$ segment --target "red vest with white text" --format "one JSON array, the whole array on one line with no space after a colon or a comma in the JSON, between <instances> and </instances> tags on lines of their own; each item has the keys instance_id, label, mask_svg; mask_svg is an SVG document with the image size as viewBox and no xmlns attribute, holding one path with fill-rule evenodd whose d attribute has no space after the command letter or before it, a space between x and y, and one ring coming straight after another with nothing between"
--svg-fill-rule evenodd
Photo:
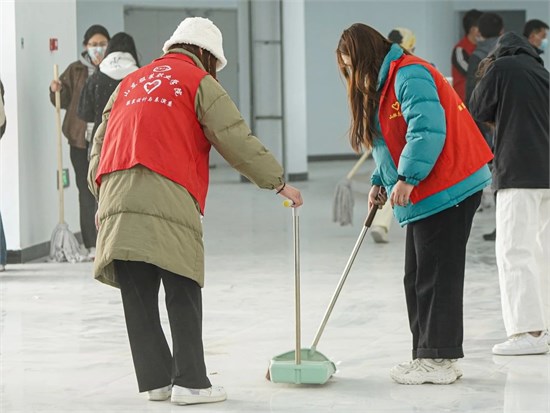
<instances>
[{"instance_id":1,"label":"red vest with white text","mask_svg":"<svg viewBox=\"0 0 550 413\"><path fill-rule=\"evenodd\" d=\"M434 80L440 102L445 112L446 124L446 134L444 146L431 171L426 178L417 184L410 195L411 202L416 203L434 194L453 186L476 172L493 158L493 154L465 106L455 91L442 74L429 63L419 58L409 55L403 55L398 59L391 62L387 79L381 93L379 109L379 118L382 134L395 165L398 167L400 156L406 143L407 125L401 112L401 104L397 99L395 91L395 82L398 69L413 64L419 64L425 67L431 74Z\"/></svg>"},{"instance_id":2,"label":"red vest with white text","mask_svg":"<svg viewBox=\"0 0 550 413\"><path fill-rule=\"evenodd\" d=\"M101 153L96 182L100 186L102 176L117 171L129 169L139 164L183 186L198 202L203 214L209 179L209 153L211 146L204 134L195 111L195 98L200 82L208 73L197 67L190 57L177 53L170 53L154 61L150 64L130 74L121 82L119 92L111 111Z\"/></svg>"}]
</instances>

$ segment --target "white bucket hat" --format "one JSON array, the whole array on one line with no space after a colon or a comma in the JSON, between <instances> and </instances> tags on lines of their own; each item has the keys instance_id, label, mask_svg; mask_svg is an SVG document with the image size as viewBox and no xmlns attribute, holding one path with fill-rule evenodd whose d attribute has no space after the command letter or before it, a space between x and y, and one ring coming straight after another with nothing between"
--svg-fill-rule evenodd
<instances>
[{"instance_id":1,"label":"white bucket hat","mask_svg":"<svg viewBox=\"0 0 550 413\"><path fill-rule=\"evenodd\" d=\"M194 45L209 51L217 60L216 70L220 71L226 66L227 61L224 55L222 44L223 40L221 31L217 28L211 20L199 17L190 17L183 20L169 39L164 43L163 50L166 54L172 45L180 43Z\"/></svg>"}]
</instances>

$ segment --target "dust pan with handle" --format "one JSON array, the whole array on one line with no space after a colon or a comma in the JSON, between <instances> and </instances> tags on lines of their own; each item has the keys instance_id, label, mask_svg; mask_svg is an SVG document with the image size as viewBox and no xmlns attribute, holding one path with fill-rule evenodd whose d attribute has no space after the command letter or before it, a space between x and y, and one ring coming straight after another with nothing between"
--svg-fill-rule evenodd
<instances>
[{"instance_id":1,"label":"dust pan with handle","mask_svg":"<svg viewBox=\"0 0 550 413\"><path fill-rule=\"evenodd\" d=\"M373 221L378 208L373 206L367 217L341 277L310 348L301 348L300 341L300 296L299 257L298 218L297 211L293 210L294 226L295 293L296 305L296 350L281 354L273 358L269 367L268 376L274 383L317 384L324 384L337 371L334 363L316 349L318 343L334 307L349 273L365 236Z\"/></svg>"},{"instance_id":2,"label":"dust pan with handle","mask_svg":"<svg viewBox=\"0 0 550 413\"><path fill-rule=\"evenodd\" d=\"M292 208L293 216L294 258L295 294L296 345L294 350L278 355L271 360L268 374L271 381L275 383L306 384L324 384L335 373L336 369L334 363L321 353L306 348L301 349L300 297L299 225L298 208ZM290 206L286 202L284 206Z\"/></svg>"}]
</instances>

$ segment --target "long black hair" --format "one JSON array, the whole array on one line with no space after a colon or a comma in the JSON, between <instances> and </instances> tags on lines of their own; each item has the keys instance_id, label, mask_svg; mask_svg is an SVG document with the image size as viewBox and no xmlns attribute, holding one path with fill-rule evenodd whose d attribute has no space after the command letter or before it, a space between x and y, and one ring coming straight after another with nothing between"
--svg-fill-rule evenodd
<instances>
[{"instance_id":1,"label":"long black hair","mask_svg":"<svg viewBox=\"0 0 550 413\"><path fill-rule=\"evenodd\" d=\"M135 43L133 37L128 34L124 32L119 32L112 37L109 42L105 53L105 57L111 53L116 52L123 52L130 53L133 57L138 67L140 66L136 48Z\"/></svg>"}]
</instances>

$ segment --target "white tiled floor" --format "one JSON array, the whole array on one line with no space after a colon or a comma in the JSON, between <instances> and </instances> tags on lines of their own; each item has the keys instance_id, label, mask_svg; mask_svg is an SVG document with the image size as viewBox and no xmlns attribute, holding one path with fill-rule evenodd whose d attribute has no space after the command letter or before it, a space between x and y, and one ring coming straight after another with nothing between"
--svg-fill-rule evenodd
<instances>
[{"instance_id":1,"label":"white tiled floor","mask_svg":"<svg viewBox=\"0 0 550 413\"><path fill-rule=\"evenodd\" d=\"M179 407L166 402L148 402L137 390L118 291L92 280L90 264L62 264L40 263L8 266L8 271L0 275L1 311L1 412L153 412L184 411L225 412L550 412L550 356L492 357L490 348L505 337L500 311L498 284L492 243L481 240L481 235L493 229L493 209L477 214L470 241L466 280L465 308L464 377L451 386L402 386L392 382L387 371L396 363L410 358L410 341L402 283L404 231L394 224L389 245L374 244L368 235L318 348L338 364L338 372L325 386L298 386L274 384L264 379L270 357L291 349L294 343L291 214L273 194L239 182L237 175L221 167L213 171L205 223L207 283L204 293L204 340L208 370L213 383L224 385L230 398L223 404ZM366 196L356 193L355 226L343 228L331 222L332 197L336 184L351 166L351 162L311 163L309 182L300 184L306 204L301 210L302 266L302 315L304 346L309 346L360 229L366 210ZM366 183L356 182L354 188L366 191Z\"/></svg>"}]
</instances>

